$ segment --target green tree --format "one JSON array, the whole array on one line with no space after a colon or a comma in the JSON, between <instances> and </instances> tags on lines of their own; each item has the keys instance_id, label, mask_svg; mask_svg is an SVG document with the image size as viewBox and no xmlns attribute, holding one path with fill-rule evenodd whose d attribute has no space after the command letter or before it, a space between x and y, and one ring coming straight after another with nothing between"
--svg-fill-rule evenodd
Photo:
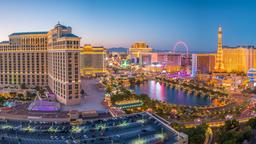
<instances>
[{"instance_id":1,"label":"green tree","mask_svg":"<svg viewBox=\"0 0 256 144\"><path fill-rule=\"evenodd\" d=\"M21 90L22 89L27 89L26 85L23 83L20 85Z\"/></svg>"},{"instance_id":2,"label":"green tree","mask_svg":"<svg viewBox=\"0 0 256 144\"><path fill-rule=\"evenodd\" d=\"M26 94L26 98L29 100L30 100L37 95L34 93L28 92L27 90Z\"/></svg>"},{"instance_id":3,"label":"green tree","mask_svg":"<svg viewBox=\"0 0 256 144\"><path fill-rule=\"evenodd\" d=\"M225 130L229 130L239 127L239 122L237 120L233 119L234 120L229 120L225 121L225 125L224 126Z\"/></svg>"},{"instance_id":4,"label":"green tree","mask_svg":"<svg viewBox=\"0 0 256 144\"><path fill-rule=\"evenodd\" d=\"M4 103L5 99L4 97L0 97L0 104L2 105Z\"/></svg>"},{"instance_id":5,"label":"green tree","mask_svg":"<svg viewBox=\"0 0 256 144\"><path fill-rule=\"evenodd\" d=\"M249 118L248 125L250 125L252 129L256 129L256 118L255 117L250 119Z\"/></svg>"},{"instance_id":6,"label":"green tree","mask_svg":"<svg viewBox=\"0 0 256 144\"><path fill-rule=\"evenodd\" d=\"M113 66L113 70L115 74L118 72L118 68L114 67Z\"/></svg>"},{"instance_id":7,"label":"green tree","mask_svg":"<svg viewBox=\"0 0 256 144\"><path fill-rule=\"evenodd\" d=\"M17 95L19 98L23 98L25 96L21 93L17 93L19 94Z\"/></svg>"},{"instance_id":8,"label":"green tree","mask_svg":"<svg viewBox=\"0 0 256 144\"><path fill-rule=\"evenodd\" d=\"M36 91L40 91L41 88L38 86L36 86L35 89Z\"/></svg>"},{"instance_id":9,"label":"green tree","mask_svg":"<svg viewBox=\"0 0 256 144\"><path fill-rule=\"evenodd\" d=\"M131 85L135 85L136 81L137 80L133 77L131 77L130 79L129 77L129 82Z\"/></svg>"},{"instance_id":10,"label":"green tree","mask_svg":"<svg viewBox=\"0 0 256 144\"><path fill-rule=\"evenodd\" d=\"M81 88L80 94L83 96L85 93L86 92L82 89Z\"/></svg>"},{"instance_id":11,"label":"green tree","mask_svg":"<svg viewBox=\"0 0 256 144\"><path fill-rule=\"evenodd\" d=\"M239 137L238 135L238 142L242 143L243 142L246 140L250 141L249 140L253 137L253 131L251 127L250 126L246 126L248 127L243 128L242 132L239 133L241 133Z\"/></svg>"},{"instance_id":12,"label":"green tree","mask_svg":"<svg viewBox=\"0 0 256 144\"><path fill-rule=\"evenodd\" d=\"M220 143L225 143L229 144L231 142L235 142L236 140L236 136L237 136L235 131L228 131L222 130L219 136L218 136L220 139Z\"/></svg>"},{"instance_id":13,"label":"green tree","mask_svg":"<svg viewBox=\"0 0 256 144\"><path fill-rule=\"evenodd\" d=\"M111 93L113 89L111 86L107 86L106 91L107 93Z\"/></svg>"},{"instance_id":14,"label":"green tree","mask_svg":"<svg viewBox=\"0 0 256 144\"><path fill-rule=\"evenodd\" d=\"M185 132L187 135L188 133L189 139L190 144L203 144L205 139L205 134L208 127L206 124L202 124L200 125L195 128L185 129L184 133Z\"/></svg>"},{"instance_id":15,"label":"green tree","mask_svg":"<svg viewBox=\"0 0 256 144\"><path fill-rule=\"evenodd\" d=\"M222 143L224 144L235 144L236 142L234 139L233 140L229 140Z\"/></svg>"}]
</instances>

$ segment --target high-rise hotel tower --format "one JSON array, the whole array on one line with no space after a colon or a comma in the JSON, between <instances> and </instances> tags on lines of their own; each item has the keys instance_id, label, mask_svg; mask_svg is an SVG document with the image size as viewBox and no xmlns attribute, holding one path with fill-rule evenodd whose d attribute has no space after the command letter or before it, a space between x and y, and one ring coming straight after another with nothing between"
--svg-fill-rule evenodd
<instances>
[{"instance_id":1,"label":"high-rise hotel tower","mask_svg":"<svg viewBox=\"0 0 256 144\"><path fill-rule=\"evenodd\" d=\"M48 33L48 84L51 90L57 95L57 99L61 102L69 105L76 104L80 102L80 38L73 34L71 27L68 27L58 24L52 29Z\"/></svg>"},{"instance_id":2,"label":"high-rise hotel tower","mask_svg":"<svg viewBox=\"0 0 256 144\"><path fill-rule=\"evenodd\" d=\"M224 70L223 56L222 43L222 29L220 25L218 28L218 46L217 53L215 61L215 71L218 72L223 72Z\"/></svg>"},{"instance_id":3,"label":"high-rise hotel tower","mask_svg":"<svg viewBox=\"0 0 256 144\"><path fill-rule=\"evenodd\" d=\"M55 93L57 100L64 104L71 105L80 103L80 59L79 55L80 51L80 38L72 33L71 27L64 26L58 23L53 29L48 32L30 32L14 33L9 36L9 41L4 41L0 43L0 85L11 85L15 84L18 85L22 84L40 86L46 86L48 85L52 92Z\"/></svg>"}]
</instances>

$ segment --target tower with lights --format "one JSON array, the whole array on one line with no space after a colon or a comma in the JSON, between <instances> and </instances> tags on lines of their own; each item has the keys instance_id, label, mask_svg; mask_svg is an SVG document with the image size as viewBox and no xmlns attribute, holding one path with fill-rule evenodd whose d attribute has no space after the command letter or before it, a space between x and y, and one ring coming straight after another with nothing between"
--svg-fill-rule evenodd
<instances>
[{"instance_id":1,"label":"tower with lights","mask_svg":"<svg viewBox=\"0 0 256 144\"><path fill-rule=\"evenodd\" d=\"M218 47L216 56L215 69L216 72L223 72L224 70L223 56L222 43L222 28L220 25L218 28Z\"/></svg>"}]
</instances>

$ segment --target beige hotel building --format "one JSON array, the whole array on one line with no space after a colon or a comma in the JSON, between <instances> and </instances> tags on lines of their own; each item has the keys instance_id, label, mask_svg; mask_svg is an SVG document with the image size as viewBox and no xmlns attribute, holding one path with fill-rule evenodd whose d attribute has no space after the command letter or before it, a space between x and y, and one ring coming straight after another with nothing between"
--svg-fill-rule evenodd
<instances>
[{"instance_id":1,"label":"beige hotel building","mask_svg":"<svg viewBox=\"0 0 256 144\"><path fill-rule=\"evenodd\" d=\"M38 86L48 86L55 95L58 101L64 104L69 105L80 104L80 55L80 38L72 33L72 28L58 24L51 30L44 32L30 32L14 33L9 36L9 41L4 41L0 43L0 85L18 85L22 84Z\"/></svg>"},{"instance_id":2,"label":"beige hotel building","mask_svg":"<svg viewBox=\"0 0 256 144\"><path fill-rule=\"evenodd\" d=\"M107 53L107 49L102 46L96 47L89 44L87 44L83 47L81 48L80 55L80 68L81 76L92 75L100 75L106 73L106 66L105 61Z\"/></svg>"},{"instance_id":3,"label":"beige hotel building","mask_svg":"<svg viewBox=\"0 0 256 144\"><path fill-rule=\"evenodd\" d=\"M247 73L247 71L251 68L256 68L256 50L254 47L250 46L239 46L237 47L223 47L223 56L224 70L227 72L240 72Z\"/></svg>"},{"instance_id":4,"label":"beige hotel building","mask_svg":"<svg viewBox=\"0 0 256 144\"><path fill-rule=\"evenodd\" d=\"M146 53L152 52L152 48L151 48L144 42L136 42L132 44L131 48L129 48L129 53L132 59L133 58L139 58L141 54Z\"/></svg>"}]
</instances>

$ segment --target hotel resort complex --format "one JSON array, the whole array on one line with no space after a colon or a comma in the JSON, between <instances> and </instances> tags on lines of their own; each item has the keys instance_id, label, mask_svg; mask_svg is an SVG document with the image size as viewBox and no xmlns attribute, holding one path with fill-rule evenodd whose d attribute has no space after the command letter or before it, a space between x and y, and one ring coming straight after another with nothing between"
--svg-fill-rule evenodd
<instances>
[{"instance_id":1,"label":"hotel resort complex","mask_svg":"<svg viewBox=\"0 0 256 144\"><path fill-rule=\"evenodd\" d=\"M62 103L68 105L80 104L80 75L84 76L87 75L104 74L108 71L106 69L107 49L103 47L95 47L89 44L82 47L80 47L80 38L72 33L72 28L59 24L57 24L52 30L44 32L26 32L14 33L9 35L9 41L2 41L0 44L0 85L18 85L25 84L31 86L48 86L52 92L56 95L57 100ZM187 60L191 61L191 74L204 74L216 72L239 72L246 73L251 68L256 68L256 50L253 46L246 47L242 46L236 47L228 47L222 46L222 28L218 27L218 46L216 54L195 54L189 55L187 45L183 42L178 42L176 45L180 44L187 48L186 54L177 53L173 50L172 52L153 52L151 48L144 42L137 42L132 45L126 57L122 57L121 60L124 60L130 63L138 64L144 67L144 70L154 72L178 72L185 66L189 67L190 62L186 62Z\"/></svg>"},{"instance_id":2,"label":"hotel resort complex","mask_svg":"<svg viewBox=\"0 0 256 144\"><path fill-rule=\"evenodd\" d=\"M182 0L122 0L118 1L108 0L77 0L73 1L61 0L11 0L2 0L0 4L1 21L0 46L0 144L256 144L256 49L255 28L256 15L255 11L256 1L237 0L233 1L209 0L194 1Z\"/></svg>"}]
</instances>

